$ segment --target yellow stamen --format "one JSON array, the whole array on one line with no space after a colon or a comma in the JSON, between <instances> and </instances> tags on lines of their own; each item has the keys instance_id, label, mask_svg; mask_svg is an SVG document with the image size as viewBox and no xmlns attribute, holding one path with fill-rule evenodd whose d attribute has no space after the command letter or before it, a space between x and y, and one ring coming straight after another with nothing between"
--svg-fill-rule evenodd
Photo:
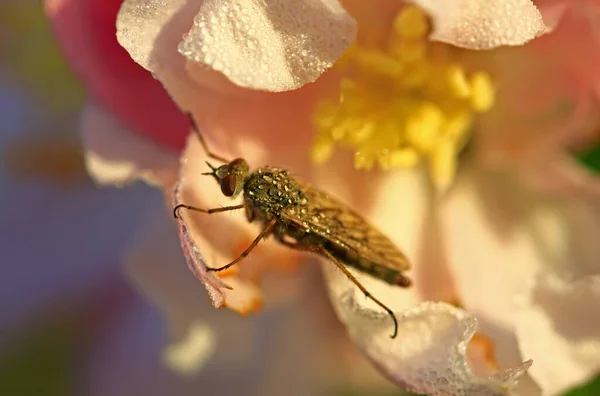
<instances>
[{"instance_id":1,"label":"yellow stamen","mask_svg":"<svg viewBox=\"0 0 600 396\"><path fill-rule=\"evenodd\" d=\"M355 55L357 65L367 73L374 73L393 78L398 77L402 70L402 63L398 60L382 52L369 50L363 50Z\"/></svg>"},{"instance_id":2,"label":"yellow stamen","mask_svg":"<svg viewBox=\"0 0 600 396\"><path fill-rule=\"evenodd\" d=\"M411 147L407 147L403 148L397 149L390 154L389 159L389 163L390 167L400 168L399 167L405 168L409 168L413 167L417 165L419 161L419 154L417 150Z\"/></svg>"},{"instance_id":3,"label":"yellow stamen","mask_svg":"<svg viewBox=\"0 0 600 396\"><path fill-rule=\"evenodd\" d=\"M474 110L478 112L484 112L491 109L495 100L495 93L491 79L491 77L486 72L475 72L470 80L471 88L473 93L471 99L471 104Z\"/></svg>"},{"instance_id":4,"label":"yellow stamen","mask_svg":"<svg viewBox=\"0 0 600 396\"><path fill-rule=\"evenodd\" d=\"M423 103L414 114L409 117L406 123L406 138L411 145L421 152L429 152L436 142L439 135L444 118L442 111L435 105L431 103Z\"/></svg>"},{"instance_id":5,"label":"yellow stamen","mask_svg":"<svg viewBox=\"0 0 600 396\"><path fill-rule=\"evenodd\" d=\"M455 142L449 139L442 139L437 142L430 158L430 172L433 183L440 191L445 191L450 186L454 179L457 167L457 156Z\"/></svg>"},{"instance_id":6,"label":"yellow stamen","mask_svg":"<svg viewBox=\"0 0 600 396\"><path fill-rule=\"evenodd\" d=\"M419 8L412 6L406 6L396 17L394 21L394 30L399 38L406 39L413 39L422 38L427 33L429 26L427 15Z\"/></svg>"},{"instance_id":7,"label":"yellow stamen","mask_svg":"<svg viewBox=\"0 0 600 396\"><path fill-rule=\"evenodd\" d=\"M390 51L392 55L398 59L403 62L409 63L413 63L422 59L425 57L427 48L425 44L422 40L416 40L414 41L403 41L392 43L390 46Z\"/></svg>"},{"instance_id":8,"label":"yellow stamen","mask_svg":"<svg viewBox=\"0 0 600 396\"><path fill-rule=\"evenodd\" d=\"M374 156L370 155L366 152L357 151L355 154L355 165L356 169L364 169L369 170L373 168L374 164Z\"/></svg>"},{"instance_id":9,"label":"yellow stamen","mask_svg":"<svg viewBox=\"0 0 600 396\"><path fill-rule=\"evenodd\" d=\"M472 117L470 112L463 110L457 112L451 113L446 115L446 121L442 128L442 134L458 142L461 142L465 140L472 122Z\"/></svg>"},{"instance_id":10,"label":"yellow stamen","mask_svg":"<svg viewBox=\"0 0 600 396\"><path fill-rule=\"evenodd\" d=\"M326 136L321 134L317 140L314 145L311 154L311 159L317 164L322 164L326 162L330 159L333 154L334 146L333 141Z\"/></svg>"},{"instance_id":11,"label":"yellow stamen","mask_svg":"<svg viewBox=\"0 0 600 396\"><path fill-rule=\"evenodd\" d=\"M430 43L426 37L430 28L428 19L423 11L413 6L405 6L394 20L387 47L367 48L356 44L344 57L342 67L336 66L348 76L340 82L340 98L338 102L323 102L315 111L315 125L319 133L315 142L312 155L314 162L322 163L332 155L333 147L338 144L353 149L355 168L368 170L377 166L383 169L410 168L422 163L427 164L433 184L440 190L444 190L452 184L456 173L459 154L468 140L475 113L487 111L494 105L495 91L490 75L484 71L467 70L456 55L460 50L446 45Z\"/></svg>"},{"instance_id":12,"label":"yellow stamen","mask_svg":"<svg viewBox=\"0 0 600 396\"><path fill-rule=\"evenodd\" d=\"M464 69L459 65L452 65L448 68L447 73L448 83L452 94L458 98L464 99L468 97L471 93L471 88L467 79Z\"/></svg>"}]
</instances>

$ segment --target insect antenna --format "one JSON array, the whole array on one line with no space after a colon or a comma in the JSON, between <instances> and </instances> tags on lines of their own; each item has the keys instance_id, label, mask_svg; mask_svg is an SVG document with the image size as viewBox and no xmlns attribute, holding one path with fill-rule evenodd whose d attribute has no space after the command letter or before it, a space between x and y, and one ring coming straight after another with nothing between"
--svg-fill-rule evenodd
<instances>
[{"instance_id":1,"label":"insect antenna","mask_svg":"<svg viewBox=\"0 0 600 396\"><path fill-rule=\"evenodd\" d=\"M203 175L207 175L212 176L218 183L219 181L219 179L216 172L217 170L217 168L213 166L207 161L205 161L207 165L211 168L212 171L210 172L204 172L200 174Z\"/></svg>"},{"instance_id":2,"label":"insect antenna","mask_svg":"<svg viewBox=\"0 0 600 396\"><path fill-rule=\"evenodd\" d=\"M206 142L200 131L196 122L191 113L186 113L186 114L195 132L197 137L201 144L206 155L214 159L225 163L229 163L230 161L210 151ZM212 166L209 164L213 170Z\"/></svg>"}]
</instances>

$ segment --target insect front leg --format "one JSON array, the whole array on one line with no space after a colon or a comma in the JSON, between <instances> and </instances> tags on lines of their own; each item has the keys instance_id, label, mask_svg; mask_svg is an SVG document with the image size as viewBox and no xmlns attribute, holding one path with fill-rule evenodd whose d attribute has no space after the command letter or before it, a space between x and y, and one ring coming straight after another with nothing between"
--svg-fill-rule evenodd
<instances>
[{"instance_id":1,"label":"insect front leg","mask_svg":"<svg viewBox=\"0 0 600 396\"><path fill-rule=\"evenodd\" d=\"M359 289L360 291L364 293L365 297L370 299L386 311L393 321L394 327L393 334L389 337L393 339L397 336L398 323L392 310L376 298L370 294L366 288L348 270L341 262L326 249L321 246L315 245L308 245L286 241L284 238L279 238L280 242L286 246L297 250L320 253L326 257L338 267Z\"/></svg>"},{"instance_id":2,"label":"insect front leg","mask_svg":"<svg viewBox=\"0 0 600 396\"><path fill-rule=\"evenodd\" d=\"M224 266L217 268L207 268L208 271L212 271L216 272L220 271L225 270L230 267L237 263L244 258L256 247L260 240L264 238L269 235L277 222L277 218L273 218L273 219L269 221L265 227L248 248L243 252L236 259Z\"/></svg>"},{"instance_id":3,"label":"insect front leg","mask_svg":"<svg viewBox=\"0 0 600 396\"><path fill-rule=\"evenodd\" d=\"M205 209L184 204L179 204L174 207L173 212L175 218L178 218L178 210L182 208L190 210L209 214L223 212L236 210L244 208L243 204L232 206L221 207L219 208Z\"/></svg>"}]
</instances>

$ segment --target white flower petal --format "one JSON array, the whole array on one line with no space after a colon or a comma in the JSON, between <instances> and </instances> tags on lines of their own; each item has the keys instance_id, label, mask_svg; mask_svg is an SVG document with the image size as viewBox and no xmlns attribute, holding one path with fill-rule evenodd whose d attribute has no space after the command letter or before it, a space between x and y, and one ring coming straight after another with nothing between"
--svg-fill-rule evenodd
<instances>
[{"instance_id":1,"label":"white flower petal","mask_svg":"<svg viewBox=\"0 0 600 396\"><path fill-rule=\"evenodd\" d=\"M216 276L214 272L209 272L205 261L189 232L188 227L184 219L186 216L181 214L183 210L179 209L177 213L177 219L180 229L180 234L181 246L189 268L197 279L201 281L205 286L213 303L216 308L220 308L224 305L225 297L225 290L232 288ZM181 190L178 182L174 190L174 194L173 207L187 201L181 199Z\"/></svg>"},{"instance_id":2,"label":"white flower petal","mask_svg":"<svg viewBox=\"0 0 600 396\"><path fill-rule=\"evenodd\" d=\"M489 321L496 325L510 330L514 323L514 306L513 297L524 290L528 282L547 262L538 248L530 230L522 224L523 206L527 199L524 194L520 195L514 185L506 184L499 178L492 180L490 175L480 175L472 168L465 166L451 191L449 191L440 208L440 225L447 248L447 252L463 306L485 322ZM552 219L547 218L545 224L550 225Z\"/></svg>"},{"instance_id":3,"label":"white flower petal","mask_svg":"<svg viewBox=\"0 0 600 396\"><path fill-rule=\"evenodd\" d=\"M179 52L192 62L201 64L222 73L236 85L254 89L278 92L296 89L309 82L314 81L339 58L354 39L356 32L355 22L345 11L337 0L282 0L265 2L252 0L212 0L189 2L177 1L165 3L160 1L125 0L117 18L117 36L119 41L130 53L133 59L146 68L160 75L161 63L155 60L165 58L158 54L170 53L178 46ZM174 31L183 32L184 40L180 42L182 35L177 36ZM191 30L187 31L196 12Z\"/></svg>"},{"instance_id":4,"label":"white flower petal","mask_svg":"<svg viewBox=\"0 0 600 396\"><path fill-rule=\"evenodd\" d=\"M514 387L518 378L524 374L531 364L530 361L488 377L478 377L473 374L467 363L466 352L467 344L477 329L477 320L463 311L448 304L428 302L420 304L410 309L396 310L396 316L399 324L398 335L395 339L390 339L392 323L388 315L381 310L374 308L341 273L337 272L327 265L325 269L334 306L341 319L346 325L353 340L388 376L408 390L431 395L493 395L506 393ZM372 284L368 288L372 294L382 299L381 294L391 297L394 293L397 299L389 301L397 302L405 291L399 290L384 292L392 287L382 284L378 287Z\"/></svg>"},{"instance_id":5,"label":"white flower petal","mask_svg":"<svg viewBox=\"0 0 600 396\"><path fill-rule=\"evenodd\" d=\"M490 49L507 45L521 45L546 32L546 27L538 10L531 0L409 0L426 10L433 19L433 31L430 38L439 41L470 49L479 50Z\"/></svg>"},{"instance_id":6,"label":"white flower petal","mask_svg":"<svg viewBox=\"0 0 600 396\"><path fill-rule=\"evenodd\" d=\"M128 184L140 178L154 184L172 184L177 172L178 160L175 155L160 148L148 140L137 135L125 126L111 114L98 106L89 103L83 111L81 132L85 150L85 161L88 172L98 183L120 185Z\"/></svg>"},{"instance_id":7,"label":"white flower petal","mask_svg":"<svg viewBox=\"0 0 600 396\"><path fill-rule=\"evenodd\" d=\"M236 85L248 88L278 92L295 89L315 80L338 59L354 39L356 32L355 23L336 0L284 0L266 1L244 0L205 0L191 28L178 50L189 59L206 65L213 69L221 72Z\"/></svg>"},{"instance_id":8,"label":"white flower petal","mask_svg":"<svg viewBox=\"0 0 600 396\"><path fill-rule=\"evenodd\" d=\"M189 328L186 335L181 341L169 345L165 350L164 355L164 359L167 365L184 376L192 376L198 373L214 353L216 345L216 336L214 330L206 323L200 321L192 324Z\"/></svg>"},{"instance_id":9,"label":"white flower petal","mask_svg":"<svg viewBox=\"0 0 600 396\"><path fill-rule=\"evenodd\" d=\"M495 345L495 358L501 366L513 364L523 357L535 360L534 369L541 360L549 367L560 369L560 358L546 359L547 354L542 347L528 350L521 347L525 333L514 331L519 319L515 312L518 307L516 297L528 290L533 279L540 273L554 271L577 277L591 273L595 261L597 241L595 227L598 223L590 206L580 200L563 202L541 202L533 199L513 181L488 174L477 175L472 169L465 165L461 176L446 198L441 210L441 226L456 283L463 306L480 320L482 332L492 339ZM544 383L536 381L540 387Z\"/></svg>"},{"instance_id":10,"label":"white flower petal","mask_svg":"<svg viewBox=\"0 0 600 396\"><path fill-rule=\"evenodd\" d=\"M529 362L491 377L476 377L467 365L466 346L475 331L477 321L463 311L443 303L427 303L417 305L424 296L435 296L439 298L453 298L452 279L448 278L446 262L428 251L439 249L442 255L444 246L431 246L431 240L424 239L424 234L434 232L428 225L427 214L430 209L427 185L417 172L394 172L379 186L382 193L376 194L368 219L390 237L407 255L415 267L406 274L416 282L414 286L407 289L391 286L357 271L350 270L370 293L395 312L399 323L399 334L395 340L390 339L393 329L393 321L384 311L362 295L358 288L330 263L323 263L332 300L341 319L346 325L353 339L374 362L396 382L419 393L436 394L467 394L488 394L500 393L514 385L514 380L529 368ZM330 176L325 184L331 186L337 183ZM431 285L438 285L439 294L432 290Z\"/></svg>"},{"instance_id":11,"label":"white flower petal","mask_svg":"<svg viewBox=\"0 0 600 396\"><path fill-rule=\"evenodd\" d=\"M600 370L600 275L588 276L574 282L570 282L551 274L542 274L532 284L522 300L517 315L516 331L519 337L520 347L524 355L538 357L535 364L529 373L540 385L547 395L558 395L593 378Z\"/></svg>"},{"instance_id":12,"label":"white flower petal","mask_svg":"<svg viewBox=\"0 0 600 396\"><path fill-rule=\"evenodd\" d=\"M124 0L117 16L116 23L117 31L116 35L119 42L129 53L133 60L149 71L155 72L156 64L153 59L158 46L163 43L161 39L167 24L172 21L176 13L183 12L184 23L191 24L191 16L188 20L187 16L192 15L196 12L201 1L171 0L167 1L159 0ZM170 41L174 49L179 41Z\"/></svg>"}]
</instances>

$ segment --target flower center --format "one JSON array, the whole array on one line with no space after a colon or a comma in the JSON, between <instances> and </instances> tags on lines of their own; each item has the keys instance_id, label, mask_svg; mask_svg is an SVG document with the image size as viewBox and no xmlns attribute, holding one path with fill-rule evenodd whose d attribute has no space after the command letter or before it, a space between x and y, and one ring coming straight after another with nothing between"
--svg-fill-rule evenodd
<instances>
[{"instance_id":1,"label":"flower center","mask_svg":"<svg viewBox=\"0 0 600 396\"><path fill-rule=\"evenodd\" d=\"M406 6L396 16L386 48L368 48L357 44L350 48L336 66L346 76L341 80L339 100L319 102L313 116L318 133L312 151L312 158L317 163L323 163L331 157L335 145L340 144L355 151L355 168L371 170L375 165L383 169L414 167L421 162L428 164L431 180L438 189L444 190L453 182L456 173L458 155L468 140L474 113L488 111L494 104L495 94L490 75L483 71L467 72L458 60L458 50L451 50L450 46L428 42L429 21L423 11L413 6Z\"/></svg>"}]
</instances>

